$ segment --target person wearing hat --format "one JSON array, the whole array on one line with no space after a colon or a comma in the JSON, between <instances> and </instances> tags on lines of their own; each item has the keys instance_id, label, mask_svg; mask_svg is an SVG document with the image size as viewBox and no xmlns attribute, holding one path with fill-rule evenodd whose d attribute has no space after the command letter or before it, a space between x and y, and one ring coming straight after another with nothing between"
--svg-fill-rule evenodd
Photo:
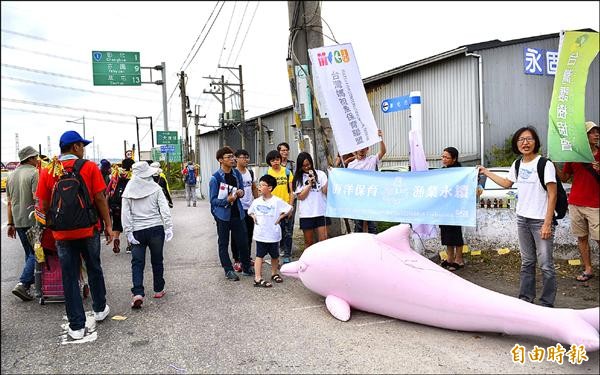
<instances>
[{"instance_id":1,"label":"person wearing hat","mask_svg":"<svg viewBox=\"0 0 600 375\"><path fill-rule=\"evenodd\" d=\"M100 162L100 169L105 182L108 186L111 176L111 163L106 159L102 159Z\"/></svg>"},{"instance_id":2,"label":"person wearing hat","mask_svg":"<svg viewBox=\"0 0 600 375\"><path fill-rule=\"evenodd\" d=\"M173 208L173 204L169 189L168 182L165 175L160 167L160 162L153 162L149 165L154 168L157 168L157 172L153 176L154 181L161 187L166 198L168 202L169 208Z\"/></svg>"},{"instance_id":3,"label":"person wearing hat","mask_svg":"<svg viewBox=\"0 0 600 375\"><path fill-rule=\"evenodd\" d=\"M123 226L123 230L132 246L132 258L131 262L132 276L132 286L131 291L133 296L131 308L141 308L145 296L145 292L143 283L146 248L149 248L153 275L154 298L162 298L165 294L165 287L163 257L164 242L173 239L173 226L167 200L161 187L153 181L153 175L158 172L158 168L149 166L146 161L133 163L132 172L132 178L126 187L123 193L121 220Z\"/></svg>"},{"instance_id":4,"label":"person wearing hat","mask_svg":"<svg viewBox=\"0 0 600 375\"><path fill-rule=\"evenodd\" d=\"M61 266L65 300L65 307L69 323L68 336L75 340L82 339L86 333L86 316L81 297L79 285L81 259L85 259L85 265L87 270L95 321L102 321L108 316L110 309L106 302L106 290L100 255L100 234L101 224L99 220L103 220L108 245L113 240L112 225L107 202L104 192L106 187L102 174L96 164L92 162L85 162L80 169L79 173L89 194L93 206L97 211L99 219L91 237L73 240L67 240L55 241ZM58 159L60 166L67 171L72 171L76 160L83 158L85 148L91 141L84 139L75 131L66 131L60 138L59 146L61 154ZM38 199L41 212L46 213L50 204L53 188L59 177L55 168L41 170L36 193Z\"/></svg>"},{"instance_id":5,"label":"person wearing hat","mask_svg":"<svg viewBox=\"0 0 600 375\"><path fill-rule=\"evenodd\" d=\"M569 207L568 211L571 221L571 230L578 240L578 247L584 266L583 272L575 280L582 282L586 282L594 276L590 253L589 239L595 240L600 247L600 153L599 145L600 137L600 127L592 121L586 121L585 126L588 140L594 159L593 163L565 162L559 176L563 182L573 178L570 195L568 199Z\"/></svg>"},{"instance_id":6,"label":"person wearing hat","mask_svg":"<svg viewBox=\"0 0 600 375\"><path fill-rule=\"evenodd\" d=\"M18 152L20 164L12 173L8 175L6 191L7 193L7 234L9 238L15 239L17 233L25 252L25 264L18 282L12 291L13 294L25 302L34 299L28 290L34 282L34 277L35 259L33 247L28 240L26 233L35 223L32 213L35 203L34 194L38 184L38 172L37 168L38 158L38 153L32 146L27 146Z\"/></svg>"}]
</instances>

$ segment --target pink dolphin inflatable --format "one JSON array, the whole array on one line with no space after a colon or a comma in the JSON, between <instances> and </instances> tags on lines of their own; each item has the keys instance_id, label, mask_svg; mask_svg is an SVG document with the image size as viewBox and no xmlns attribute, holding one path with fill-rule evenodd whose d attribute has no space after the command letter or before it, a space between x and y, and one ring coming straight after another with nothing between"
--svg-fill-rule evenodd
<instances>
[{"instance_id":1,"label":"pink dolphin inflatable","mask_svg":"<svg viewBox=\"0 0 600 375\"><path fill-rule=\"evenodd\" d=\"M409 243L409 226L402 223L379 234L355 233L318 242L305 251L298 261L283 265L280 270L284 275L299 278L306 287L316 293L325 297L327 309L336 318L342 321L349 321L352 308L422 324L455 330L483 332L500 332L511 335L528 335L542 337L564 344L585 345L586 352L599 350L599 307L581 310L542 307L478 286L451 273L412 250Z\"/></svg>"}]
</instances>

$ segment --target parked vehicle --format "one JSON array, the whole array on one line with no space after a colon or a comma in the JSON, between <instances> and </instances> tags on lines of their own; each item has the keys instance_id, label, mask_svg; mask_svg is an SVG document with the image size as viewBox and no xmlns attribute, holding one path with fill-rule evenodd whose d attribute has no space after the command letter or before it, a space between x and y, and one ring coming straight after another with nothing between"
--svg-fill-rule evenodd
<instances>
[{"instance_id":1,"label":"parked vehicle","mask_svg":"<svg viewBox=\"0 0 600 375\"><path fill-rule=\"evenodd\" d=\"M518 199L517 192L517 183L513 184L511 188L507 189L497 184L491 179L481 175L479 179L479 185L483 187L483 191L478 199L480 201L483 199L486 203L489 199L491 202L502 199L504 203L508 199L512 200L514 199ZM510 168L511 167L490 167L487 169L501 177L507 178ZM571 183L562 183L568 197L570 193L571 187Z\"/></svg>"}]
</instances>

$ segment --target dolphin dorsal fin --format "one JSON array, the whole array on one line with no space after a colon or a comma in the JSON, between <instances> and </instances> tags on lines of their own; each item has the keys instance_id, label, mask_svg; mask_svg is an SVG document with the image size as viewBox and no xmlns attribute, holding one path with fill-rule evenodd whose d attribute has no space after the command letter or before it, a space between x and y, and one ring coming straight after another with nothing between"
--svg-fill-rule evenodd
<instances>
[{"instance_id":1,"label":"dolphin dorsal fin","mask_svg":"<svg viewBox=\"0 0 600 375\"><path fill-rule=\"evenodd\" d=\"M381 233L376 235L377 240L383 242L389 246L399 250L404 249L411 249L409 239L410 228L408 224L399 224L388 229Z\"/></svg>"}]
</instances>

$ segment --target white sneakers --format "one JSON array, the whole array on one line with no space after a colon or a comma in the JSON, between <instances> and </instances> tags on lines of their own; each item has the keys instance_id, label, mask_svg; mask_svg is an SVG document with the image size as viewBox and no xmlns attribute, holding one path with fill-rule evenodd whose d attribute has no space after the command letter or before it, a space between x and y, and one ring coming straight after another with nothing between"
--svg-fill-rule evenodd
<instances>
[{"instance_id":1,"label":"white sneakers","mask_svg":"<svg viewBox=\"0 0 600 375\"><path fill-rule=\"evenodd\" d=\"M100 312L94 312L94 317L96 321L103 321L108 315L110 311L109 305L107 304L106 303L104 311Z\"/></svg>"},{"instance_id":2,"label":"white sneakers","mask_svg":"<svg viewBox=\"0 0 600 375\"><path fill-rule=\"evenodd\" d=\"M85 328L84 328L77 330L73 330L70 328L68 328L68 335L74 340L78 340L83 339L83 338L85 334Z\"/></svg>"}]
</instances>

